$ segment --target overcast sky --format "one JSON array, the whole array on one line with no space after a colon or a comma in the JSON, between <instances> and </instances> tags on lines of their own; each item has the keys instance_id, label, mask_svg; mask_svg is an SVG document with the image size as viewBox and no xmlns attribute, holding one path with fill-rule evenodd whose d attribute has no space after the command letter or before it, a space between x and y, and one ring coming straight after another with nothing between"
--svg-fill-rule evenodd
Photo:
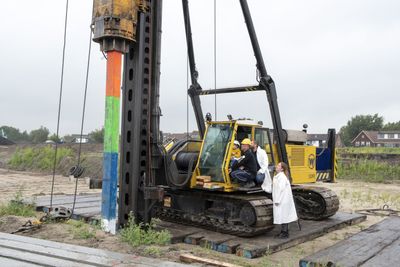
<instances>
[{"instance_id":1,"label":"overcast sky","mask_svg":"<svg viewBox=\"0 0 400 267\"><path fill-rule=\"evenodd\" d=\"M381 1L375 0L293 1L248 0L266 65L276 84L279 105L284 129L300 129L303 123L309 124L309 132L324 133L330 127L340 128L352 115L380 113L387 121L400 121L400 1ZM44 0L40 1L22 0L2 2L2 17L0 27L0 125L9 125L28 131L43 125L55 132L56 126L62 47L65 1ZM160 126L164 132L181 132L186 130L186 49L181 0L164 0L162 52L161 105L163 115ZM251 85L256 83L255 62L238 0L217 0L217 87ZM70 0L63 99L60 130L61 134L79 133L92 5L92 0ZM213 52L213 0L191 0L190 4L196 61L200 75L199 80L204 90L214 87ZM93 43L85 132L102 127L104 119L105 79L105 62L97 44ZM265 94L258 92L245 94L219 95L217 99L217 119L225 119L227 114L232 114L235 118L246 117L264 121L264 125L271 126ZM214 96L202 97L204 114L209 110L214 116ZM195 129L196 124L190 107L190 130Z\"/></svg>"}]
</instances>

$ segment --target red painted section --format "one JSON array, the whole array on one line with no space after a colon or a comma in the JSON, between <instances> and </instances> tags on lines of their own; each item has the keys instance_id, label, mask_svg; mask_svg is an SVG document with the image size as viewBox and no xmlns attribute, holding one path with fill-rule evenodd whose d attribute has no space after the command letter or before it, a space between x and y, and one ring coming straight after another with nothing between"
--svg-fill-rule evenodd
<instances>
[{"instance_id":1,"label":"red painted section","mask_svg":"<svg viewBox=\"0 0 400 267\"><path fill-rule=\"evenodd\" d=\"M121 75L121 67L122 53L115 51L110 51L108 52L107 53L107 65L106 86L106 96L109 96L120 97Z\"/></svg>"}]
</instances>

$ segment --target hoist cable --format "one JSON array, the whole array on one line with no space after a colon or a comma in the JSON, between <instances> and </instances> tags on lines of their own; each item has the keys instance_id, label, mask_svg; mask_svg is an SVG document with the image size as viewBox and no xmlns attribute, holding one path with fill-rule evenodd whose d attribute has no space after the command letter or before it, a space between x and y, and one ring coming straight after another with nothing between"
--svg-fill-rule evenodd
<instances>
[{"instance_id":1,"label":"hoist cable","mask_svg":"<svg viewBox=\"0 0 400 267\"><path fill-rule=\"evenodd\" d=\"M59 99L58 108L57 122L56 137L55 147L54 158L53 166L52 179L51 187L50 204L50 211L52 210L54 186L55 180L55 174L57 162L58 143L59 135L59 128L60 122L61 108L62 100L63 86L64 74L65 56L66 44L67 32L68 12L68 8L69 0L66 0L65 18L64 29L63 47L62 54L61 74L60 81Z\"/></svg>"},{"instance_id":2,"label":"hoist cable","mask_svg":"<svg viewBox=\"0 0 400 267\"><path fill-rule=\"evenodd\" d=\"M216 38L217 38L216 33L217 31L216 26L217 22L216 21L217 17L216 10L216 0L214 0L214 88L215 92L214 97L214 109L215 107L214 115L215 119L214 117L215 122L217 119L217 96L216 92L217 88L217 66L216 59L217 55L217 51L216 45L217 47L217 42Z\"/></svg>"},{"instance_id":3,"label":"hoist cable","mask_svg":"<svg viewBox=\"0 0 400 267\"><path fill-rule=\"evenodd\" d=\"M186 135L188 141L189 139L189 95L187 91L186 93L186 97L187 95L186 102ZM186 68L186 90L190 89L189 88L189 57L187 53Z\"/></svg>"},{"instance_id":4,"label":"hoist cable","mask_svg":"<svg viewBox=\"0 0 400 267\"><path fill-rule=\"evenodd\" d=\"M81 159L81 153L82 141L85 117L86 104L87 94L88 82L90 67L91 52L92 38L92 30L90 27L89 42L87 61L86 72L84 91L84 94L82 112L81 123L80 134L80 138L78 151L77 168L82 168L80 167ZM73 213L75 208L77 192L78 184L78 176L75 181L75 185L74 196L73 204L71 212L71 217Z\"/></svg>"}]
</instances>

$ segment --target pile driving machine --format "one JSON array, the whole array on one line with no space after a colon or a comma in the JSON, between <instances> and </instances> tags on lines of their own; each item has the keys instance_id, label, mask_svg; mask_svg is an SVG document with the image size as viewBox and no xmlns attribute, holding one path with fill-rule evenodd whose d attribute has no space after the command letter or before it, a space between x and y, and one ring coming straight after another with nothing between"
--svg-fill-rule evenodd
<instances>
[{"instance_id":1,"label":"pile driving machine","mask_svg":"<svg viewBox=\"0 0 400 267\"><path fill-rule=\"evenodd\" d=\"M211 90L203 90L198 80L191 29L188 0L182 0L185 27L190 69L191 83L188 93L191 99L200 136L200 140L181 140L168 145L168 150L162 144L162 136L159 125L161 112L159 105L161 36L162 14L162 0L94 0L93 20L94 40L100 43L102 51L108 53L116 51L123 54L122 111L122 126L120 146L118 224L123 227L128 221L131 212L138 221L148 222L153 216L170 221L200 226L216 231L242 236L253 236L270 230L273 226L273 220L271 196L257 188L246 189L231 180L228 172L234 140L254 139L267 151L271 167L281 160L290 166L292 187L299 216L304 219L321 220L335 214L339 206L339 200L333 191L320 187L300 185L317 182L317 174L323 173L327 181L335 182L335 130L329 130L328 146L317 153L316 147L305 145L306 135L305 131L291 131L282 129L274 81L267 73L248 6L247 0L239 0L256 60L259 77L258 84L249 86ZM264 128L261 124L246 120L236 120L231 118L224 121L212 121L210 116L204 116L201 105L200 96L204 95L247 92L265 91L272 119L273 129ZM107 80L114 78L108 75Z\"/></svg>"}]
</instances>

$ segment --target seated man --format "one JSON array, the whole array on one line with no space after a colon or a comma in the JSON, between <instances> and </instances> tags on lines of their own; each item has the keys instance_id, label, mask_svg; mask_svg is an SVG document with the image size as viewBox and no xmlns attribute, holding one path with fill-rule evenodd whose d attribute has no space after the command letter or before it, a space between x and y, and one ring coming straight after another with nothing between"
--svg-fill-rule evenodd
<instances>
[{"instance_id":1,"label":"seated man","mask_svg":"<svg viewBox=\"0 0 400 267\"><path fill-rule=\"evenodd\" d=\"M232 155L231 156L236 159L240 158L241 156L240 146L240 142L236 140L235 139L234 144L232 151Z\"/></svg>"},{"instance_id":2,"label":"seated man","mask_svg":"<svg viewBox=\"0 0 400 267\"><path fill-rule=\"evenodd\" d=\"M251 144L251 148L257 160L257 167L258 169L256 177L256 181L257 185L261 185L263 183L264 179L268 179L268 184L272 183L269 172L268 167L268 158L267 154L265 150L258 146L257 140L253 140Z\"/></svg>"},{"instance_id":3,"label":"seated man","mask_svg":"<svg viewBox=\"0 0 400 267\"><path fill-rule=\"evenodd\" d=\"M237 181L244 187L248 188L256 186L254 182L256 177L257 171L257 162L254 154L250 148L251 143L250 139L246 138L241 143L242 156L238 160L233 163L232 167L232 171L230 174L232 179Z\"/></svg>"}]
</instances>

